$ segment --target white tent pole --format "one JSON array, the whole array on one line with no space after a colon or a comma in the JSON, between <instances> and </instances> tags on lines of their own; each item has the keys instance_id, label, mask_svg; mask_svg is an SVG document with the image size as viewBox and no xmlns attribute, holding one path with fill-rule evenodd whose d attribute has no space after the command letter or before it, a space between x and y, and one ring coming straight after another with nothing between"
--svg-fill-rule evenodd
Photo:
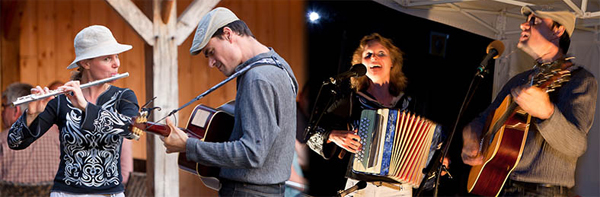
<instances>
[{"instance_id":1,"label":"white tent pole","mask_svg":"<svg viewBox=\"0 0 600 197\"><path fill-rule=\"evenodd\" d=\"M507 22L506 9L502 9L502 10L498 15L496 21L496 25L495 25L498 32L496 35L496 39L498 40L502 40L505 39L505 35L506 27Z\"/></svg>"},{"instance_id":2,"label":"white tent pole","mask_svg":"<svg viewBox=\"0 0 600 197\"><path fill-rule=\"evenodd\" d=\"M472 0L449 0L425 1L421 1L413 2L409 0L408 0L400 2L402 3L400 4L407 7L421 6L432 5L450 3L461 2L470 1L474 1Z\"/></svg>"},{"instance_id":3,"label":"white tent pole","mask_svg":"<svg viewBox=\"0 0 600 197\"><path fill-rule=\"evenodd\" d=\"M523 2L515 0L495 0L495 1L508 4L515 5L521 7L527 5L534 5L534 4Z\"/></svg>"},{"instance_id":4,"label":"white tent pole","mask_svg":"<svg viewBox=\"0 0 600 197\"><path fill-rule=\"evenodd\" d=\"M584 14L587 10L587 8L588 0L582 0L581 7L582 12L584 12Z\"/></svg>"},{"instance_id":5,"label":"white tent pole","mask_svg":"<svg viewBox=\"0 0 600 197\"><path fill-rule=\"evenodd\" d=\"M588 18L593 18L598 17L600 16L600 12L592 12L594 13L590 13L589 15L585 14L587 15L581 18L585 19Z\"/></svg>"},{"instance_id":6,"label":"white tent pole","mask_svg":"<svg viewBox=\"0 0 600 197\"><path fill-rule=\"evenodd\" d=\"M576 15L581 16L585 15L584 14L584 13L580 8L575 5L576 4L572 2L574 1L568 0L563 0L568 6L576 12Z\"/></svg>"},{"instance_id":7,"label":"white tent pole","mask_svg":"<svg viewBox=\"0 0 600 197\"><path fill-rule=\"evenodd\" d=\"M460 8L462 10L470 13L487 14L492 15L496 15L500 13L496 11L480 10L476 9ZM447 7L433 7L429 8L422 8L425 10L431 10L446 11L450 11L454 12L457 11L456 9ZM413 9L421 9L419 8L410 8Z\"/></svg>"}]
</instances>

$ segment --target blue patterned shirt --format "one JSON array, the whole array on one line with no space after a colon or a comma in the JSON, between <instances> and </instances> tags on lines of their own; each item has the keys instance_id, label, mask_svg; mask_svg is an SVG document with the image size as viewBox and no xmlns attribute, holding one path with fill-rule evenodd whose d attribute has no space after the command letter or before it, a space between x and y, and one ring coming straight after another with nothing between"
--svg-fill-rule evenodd
<instances>
[{"instance_id":1,"label":"blue patterned shirt","mask_svg":"<svg viewBox=\"0 0 600 197\"><path fill-rule=\"evenodd\" d=\"M88 103L84 112L72 105L71 101L62 95L50 101L43 112L27 128L26 111L13 125L8 134L8 144L11 149L25 149L44 134L54 123L59 127L61 148L60 164L54 180L52 191L57 191L80 194L111 194L123 192L124 188L122 181L120 159L121 145L124 137L132 139L134 135L128 130L128 124L133 116L137 115L138 110L137 99L134 92L130 90L112 86L98 97L96 104Z\"/></svg>"}]
</instances>

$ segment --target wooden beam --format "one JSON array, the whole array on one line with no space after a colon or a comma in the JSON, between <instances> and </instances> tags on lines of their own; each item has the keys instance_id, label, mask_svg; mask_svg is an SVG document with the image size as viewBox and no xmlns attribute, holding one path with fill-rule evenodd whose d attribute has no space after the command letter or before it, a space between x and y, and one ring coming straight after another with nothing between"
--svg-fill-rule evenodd
<instances>
[{"instance_id":1,"label":"wooden beam","mask_svg":"<svg viewBox=\"0 0 600 197\"><path fill-rule=\"evenodd\" d=\"M138 33L140 37L144 39L145 42L151 46L154 46L155 42L155 37L153 33L153 27L152 23L141 11L131 0L105 0L116 12L120 14L129 25Z\"/></svg>"},{"instance_id":2,"label":"wooden beam","mask_svg":"<svg viewBox=\"0 0 600 197\"><path fill-rule=\"evenodd\" d=\"M203 16L216 6L221 0L194 0L183 13L182 13L177 22L176 28L175 41L178 46L182 44L187 38L196 28L197 25Z\"/></svg>"}]
</instances>

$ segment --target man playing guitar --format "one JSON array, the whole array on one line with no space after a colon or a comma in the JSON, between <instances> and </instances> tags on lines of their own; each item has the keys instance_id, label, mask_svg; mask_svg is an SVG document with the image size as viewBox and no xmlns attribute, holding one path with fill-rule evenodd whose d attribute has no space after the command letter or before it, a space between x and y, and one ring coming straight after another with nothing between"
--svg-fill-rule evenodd
<instances>
[{"instance_id":1,"label":"man playing guitar","mask_svg":"<svg viewBox=\"0 0 600 197\"><path fill-rule=\"evenodd\" d=\"M565 68L571 72L570 80L562 85L560 89L550 93L539 87L526 85L529 77L540 70L555 64L570 65L570 61L565 59L575 25L575 16L569 11L559 11L546 7L523 6L521 11L528 19L520 25L522 31L518 46L536 60L536 67L515 76L507 82L494 101L481 115L464 128L462 156L464 163L475 166L484 163L480 148L480 142L483 130L488 114L499 106L503 99L510 94L515 103L523 110L531 116L531 122L520 160L510 174L500 193L503 196L566 196L575 183L574 177L577 159L587 150L587 135L593 123L596 100L598 88L596 79L590 72L579 66L575 65Z\"/></svg>"},{"instance_id":2,"label":"man playing guitar","mask_svg":"<svg viewBox=\"0 0 600 197\"><path fill-rule=\"evenodd\" d=\"M295 100L297 92L297 83L293 73L288 63L272 49L267 47L256 40L244 22L238 19L236 15L228 9L219 7L206 14L199 23L190 52L193 56L201 52L208 60L209 66L218 68L224 75L229 76L248 66L253 67L237 77L237 90L235 108L235 122L228 142L216 143L203 141L193 138L188 138L187 134L175 127L168 118L167 123L171 129L171 134L163 140L168 153L179 152L186 152L187 159L204 165L221 167L219 178L221 185L219 196L243 196L248 195L283 196L285 188L284 182L289 179L294 151L294 144L296 128L296 109ZM255 62L269 62L257 64Z\"/></svg>"}]
</instances>

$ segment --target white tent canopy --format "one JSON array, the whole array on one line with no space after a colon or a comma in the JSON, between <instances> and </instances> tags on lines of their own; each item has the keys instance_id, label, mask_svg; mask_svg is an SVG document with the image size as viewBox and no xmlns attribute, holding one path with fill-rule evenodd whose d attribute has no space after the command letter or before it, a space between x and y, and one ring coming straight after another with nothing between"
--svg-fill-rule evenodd
<instances>
[{"instance_id":1,"label":"white tent canopy","mask_svg":"<svg viewBox=\"0 0 600 197\"><path fill-rule=\"evenodd\" d=\"M493 39L502 41L506 48L504 54L496 60L496 65L494 73L494 96L508 79L518 73L531 68L533 64L533 59L516 47L521 31L519 25L527 19L519 12L523 5L543 5L571 11L577 16L576 29L571 39L571 44L568 54L576 57L574 62L592 72L596 77L600 77L600 0L535 0L482 0L478 1L468 0L373 0L381 4L404 13L438 22ZM579 196L600 196L600 172L597 167L600 162L600 113L596 110L595 123L588 135L588 150L579 160L575 191Z\"/></svg>"}]
</instances>

